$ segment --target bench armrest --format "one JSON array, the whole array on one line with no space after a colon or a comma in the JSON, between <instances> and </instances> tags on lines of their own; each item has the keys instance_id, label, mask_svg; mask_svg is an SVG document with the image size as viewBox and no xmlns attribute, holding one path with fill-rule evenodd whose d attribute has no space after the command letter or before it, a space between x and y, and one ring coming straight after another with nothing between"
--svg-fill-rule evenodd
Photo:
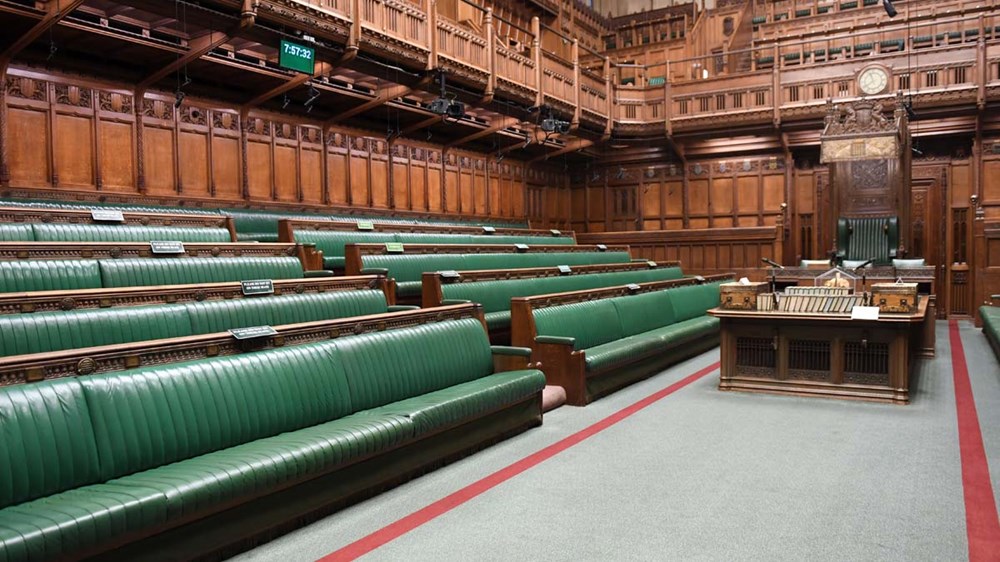
<instances>
[{"instance_id":1,"label":"bench armrest","mask_svg":"<svg viewBox=\"0 0 1000 562\"><path fill-rule=\"evenodd\" d=\"M420 308L419 306L411 305L390 305L387 309L388 312L399 312L406 311L419 310Z\"/></svg>"},{"instance_id":2,"label":"bench armrest","mask_svg":"<svg viewBox=\"0 0 1000 562\"><path fill-rule=\"evenodd\" d=\"M385 268L363 268L360 273L363 275L377 275L388 276L389 270Z\"/></svg>"},{"instance_id":3,"label":"bench armrest","mask_svg":"<svg viewBox=\"0 0 1000 562\"><path fill-rule=\"evenodd\" d=\"M575 338L563 336L542 335L535 337L535 342L542 344L553 344L573 346L575 345Z\"/></svg>"},{"instance_id":4,"label":"bench armrest","mask_svg":"<svg viewBox=\"0 0 1000 562\"><path fill-rule=\"evenodd\" d=\"M452 305L469 304L473 301L464 299L443 299L440 304L443 306Z\"/></svg>"},{"instance_id":5,"label":"bench armrest","mask_svg":"<svg viewBox=\"0 0 1000 562\"><path fill-rule=\"evenodd\" d=\"M329 270L309 270L304 272L304 278L317 278L334 277L335 273Z\"/></svg>"},{"instance_id":6,"label":"bench armrest","mask_svg":"<svg viewBox=\"0 0 1000 562\"><path fill-rule=\"evenodd\" d=\"M491 350L494 355L499 355L516 356L529 358L531 356L532 352L531 348L521 347L507 346L491 345Z\"/></svg>"}]
</instances>

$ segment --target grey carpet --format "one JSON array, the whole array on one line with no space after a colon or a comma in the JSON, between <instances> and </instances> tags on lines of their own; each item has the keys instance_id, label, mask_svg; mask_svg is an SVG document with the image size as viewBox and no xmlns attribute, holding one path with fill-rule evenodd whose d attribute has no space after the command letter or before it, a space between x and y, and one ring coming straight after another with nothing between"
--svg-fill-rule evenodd
<instances>
[{"instance_id":1,"label":"grey carpet","mask_svg":"<svg viewBox=\"0 0 1000 562\"><path fill-rule=\"evenodd\" d=\"M715 372L612 427L367 555L364 560L965 560L967 547L947 323L938 323L938 358L920 363L911 405L903 406L716 391L718 376ZM377 530L718 360L716 349L583 408L563 407L545 415L545 425L342 511L241 556L238 560L313 560ZM1000 392L996 378L980 375L997 364L985 347L974 345L978 333L962 328L987 447L996 475L1000 445Z\"/></svg>"}]
</instances>

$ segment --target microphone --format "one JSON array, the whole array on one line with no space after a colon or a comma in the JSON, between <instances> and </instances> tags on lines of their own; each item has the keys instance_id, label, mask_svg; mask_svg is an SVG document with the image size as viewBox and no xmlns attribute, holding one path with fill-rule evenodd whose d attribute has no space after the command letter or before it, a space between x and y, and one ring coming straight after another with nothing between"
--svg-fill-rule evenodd
<instances>
[{"instance_id":1,"label":"microphone","mask_svg":"<svg viewBox=\"0 0 1000 562\"><path fill-rule=\"evenodd\" d=\"M780 264L770 259L765 257L766 258L761 258L761 261L775 268L782 269L782 270L786 269Z\"/></svg>"},{"instance_id":2,"label":"microphone","mask_svg":"<svg viewBox=\"0 0 1000 562\"><path fill-rule=\"evenodd\" d=\"M857 273L861 271L863 269L870 265L874 262L875 258L869 258L868 260L859 265L854 268L854 271Z\"/></svg>"}]
</instances>

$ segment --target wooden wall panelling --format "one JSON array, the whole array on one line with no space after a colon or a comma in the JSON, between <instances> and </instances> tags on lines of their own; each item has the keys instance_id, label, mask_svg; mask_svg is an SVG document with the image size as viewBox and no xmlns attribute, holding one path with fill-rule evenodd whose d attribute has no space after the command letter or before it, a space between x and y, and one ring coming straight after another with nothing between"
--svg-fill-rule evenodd
<instances>
[{"instance_id":1,"label":"wooden wall panelling","mask_svg":"<svg viewBox=\"0 0 1000 562\"><path fill-rule=\"evenodd\" d=\"M371 206L372 202L370 186L370 168L369 163L371 146L368 138L358 135L349 135L348 167L349 173L349 204L356 206Z\"/></svg>"},{"instance_id":2,"label":"wooden wall panelling","mask_svg":"<svg viewBox=\"0 0 1000 562\"><path fill-rule=\"evenodd\" d=\"M326 139L326 179L330 202L336 205L351 205L351 180L349 163L350 159L349 140L347 134L340 132L329 132Z\"/></svg>"},{"instance_id":3,"label":"wooden wall panelling","mask_svg":"<svg viewBox=\"0 0 1000 562\"><path fill-rule=\"evenodd\" d=\"M210 144L211 158L211 192L213 197L217 197L221 199L236 200L241 198L243 184L242 179L240 124L239 114L234 112L218 110L213 110L211 114Z\"/></svg>"},{"instance_id":4,"label":"wooden wall panelling","mask_svg":"<svg viewBox=\"0 0 1000 562\"><path fill-rule=\"evenodd\" d=\"M445 212L459 213L460 209L459 205L460 189L460 172L458 158L453 151L448 151L444 153L442 198L442 207Z\"/></svg>"},{"instance_id":5,"label":"wooden wall panelling","mask_svg":"<svg viewBox=\"0 0 1000 562\"><path fill-rule=\"evenodd\" d=\"M16 185L33 185L47 187L52 186L52 142L48 99L51 95L51 85L46 81L28 76L7 75L3 89L6 131L4 148L9 181Z\"/></svg>"},{"instance_id":6,"label":"wooden wall panelling","mask_svg":"<svg viewBox=\"0 0 1000 562\"><path fill-rule=\"evenodd\" d=\"M176 113L177 140L176 141L178 158L177 173L178 181L176 191L185 195L200 197L211 197L211 149L209 109L185 104Z\"/></svg>"},{"instance_id":7,"label":"wooden wall panelling","mask_svg":"<svg viewBox=\"0 0 1000 562\"><path fill-rule=\"evenodd\" d=\"M165 96L148 94L142 101L143 151L142 157L146 192L152 195L176 195L176 177L174 132L175 113L172 102Z\"/></svg>"},{"instance_id":8,"label":"wooden wall panelling","mask_svg":"<svg viewBox=\"0 0 1000 562\"><path fill-rule=\"evenodd\" d=\"M273 177L273 189L274 199L285 202L294 202L300 200L299 191L298 156L299 130L293 123L273 121L273 148L272 153L273 165L272 169Z\"/></svg>"},{"instance_id":9,"label":"wooden wall panelling","mask_svg":"<svg viewBox=\"0 0 1000 562\"><path fill-rule=\"evenodd\" d=\"M488 205L489 197L487 159L477 155L474 159L473 182L472 186L473 194L473 214L483 216L488 215Z\"/></svg>"},{"instance_id":10,"label":"wooden wall panelling","mask_svg":"<svg viewBox=\"0 0 1000 562\"><path fill-rule=\"evenodd\" d=\"M310 204L320 204L324 203L323 141L322 128L302 125L298 127L299 131L298 140L298 200Z\"/></svg>"},{"instance_id":11,"label":"wooden wall panelling","mask_svg":"<svg viewBox=\"0 0 1000 562\"><path fill-rule=\"evenodd\" d=\"M246 161L248 196L251 201L270 201L275 200L275 192L273 152L273 125L270 120L259 117L250 116L247 120L246 129L246 142L247 148Z\"/></svg>"},{"instance_id":12,"label":"wooden wall panelling","mask_svg":"<svg viewBox=\"0 0 1000 562\"><path fill-rule=\"evenodd\" d=\"M409 158L409 151L407 145L394 142L390 143L389 150L391 165L391 172L390 176L391 186L391 207L398 209L410 209L410 195L409 193L412 188L410 176L411 166Z\"/></svg>"},{"instance_id":13,"label":"wooden wall panelling","mask_svg":"<svg viewBox=\"0 0 1000 562\"><path fill-rule=\"evenodd\" d=\"M428 203L428 210L434 212L444 212L444 183L445 179L444 150L435 150L428 151L427 201Z\"/></svg>"},{"instance_id":14,"label":"wooden wall panelling","mask_svg":"<svg viewBox=\"0 0 1000 562\"><path fill-rule=\"evenodd\" d=\"M97 107L98 111L98 125L97 136L100 148L99 159L99 168L101 172L101 188L107 190L131 192L136 191L136 177L134 131L135 124L134 109L134 98L131 93L119 91L98 91ZM38 130L31 133L38 134Z\"/></svg>"},{"instance_id":15,"label":"wooden wall panelling","mask_svg":"<svg viewBox=\"0 0 1000 562\"><path fill-rule=\"evenodd\" d=\"M94 92L89 87L72 84L57 83L52 86L53 94L50 112L54 130L54 185L81 188L97 188L99 184L99 174L97 153L99 149L95 132L96 122L93 100Z\"/></svg>"},{"instance_id":16,"label":"wooden wall panelling","mask_svg":"<svg viewBox=\"0 0 1000 562\"><path fill-rule=\"evenodd\" d=\"M376 138L368 138L369 151L368 155L369 183L370 201L369 205L378 208L389 208L390 194L389 165L388 144L384 139Z\"/></svg>"}]
</instances>

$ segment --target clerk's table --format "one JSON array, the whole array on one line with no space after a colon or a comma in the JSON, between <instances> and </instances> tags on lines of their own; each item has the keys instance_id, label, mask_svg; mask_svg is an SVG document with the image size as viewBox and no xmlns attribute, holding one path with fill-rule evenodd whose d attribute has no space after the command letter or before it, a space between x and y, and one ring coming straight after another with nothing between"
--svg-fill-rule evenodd
<instances>
[{"instance_id":1,"label":"clerk's table","mask_svg":"<svg viewBox=\"0 0 1000 562\"><path fill-rule=\"evenodd\" d=\"M909 403L909 381L912 366L919 357L934 357L934 299L921 294L917 310L912 313L881 313L877 320L855 320L848 314L826 314L774 311L755 311L712 309L708 313L721 319L721 369L719 389L882 401L904 404Z\"/></svg>"}]
</instances>

